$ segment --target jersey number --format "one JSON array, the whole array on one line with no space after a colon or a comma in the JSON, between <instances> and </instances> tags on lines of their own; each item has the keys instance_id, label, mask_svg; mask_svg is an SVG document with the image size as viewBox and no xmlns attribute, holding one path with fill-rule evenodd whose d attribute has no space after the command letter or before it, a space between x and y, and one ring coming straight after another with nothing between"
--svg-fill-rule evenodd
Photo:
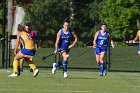
<instances>
[{"instance_id":1,"label":"jersey number","mask_svg":"<svg viewBox=\"0 0 140 93\"><path fill-rule=\"evenodd\" d=\"M101 40L100 43L101 46L104 42L104 40Z\"/></svg>"}]
</instances>

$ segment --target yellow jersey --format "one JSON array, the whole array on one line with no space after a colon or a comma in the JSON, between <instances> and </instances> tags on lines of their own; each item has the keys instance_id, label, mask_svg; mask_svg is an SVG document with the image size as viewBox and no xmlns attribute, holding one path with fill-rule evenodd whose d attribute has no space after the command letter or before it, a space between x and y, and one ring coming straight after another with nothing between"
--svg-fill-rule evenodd
<instances>
[{"instance_id":1,"label":"yellow jersey","mask_svg":"<svg viewBox=\"0 0 140 93\"><path fill-rule=\"evenodd\" d=\"M140 30L137 32L137 35L140 39Z\"/></svg>"},{"instance_id":2,"label":"yellow jersey","mask_svg":"<svg viewBox=\"0 0 140 93\"><path fill-rule=\"evenodd\" d=\"M27 32L22 32L24 31L20 32L20 43L22 43L23 48L26 49L31 50L35 50L36 48L35 49L35 44L33 40Z\"/></svg>"}]
</instances>

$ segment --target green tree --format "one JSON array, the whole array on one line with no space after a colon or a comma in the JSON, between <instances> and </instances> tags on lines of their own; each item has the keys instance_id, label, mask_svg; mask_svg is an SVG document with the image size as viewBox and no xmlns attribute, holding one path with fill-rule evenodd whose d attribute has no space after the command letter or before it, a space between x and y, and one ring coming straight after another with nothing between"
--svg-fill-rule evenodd
<instances>
[{"instance_id":1,"label":"green tree","mask_svg":"<svg viewBox=\"0 0 140 93\"><path fill-rule=\"evenodd\" d=\"M31 4L26 7L26 15L25 20L28 21L33 22L31 23L35 26L33 27L38 30L41 35L52 35L56 34L57 31L62 27L63 21L65 18L69 18L71 14L70 7L71 7L70 4L71 1L69 0L32 0ZM72 6L74 10L73 9L74 19L72 21L72 27L76 29L78 36L82 36L85 37L85 36L89 37L93 36L93 32L91 30L94 25L95 21L94 23L95 20L91 20L90 15L90 4L94 1L88 0L82 0L84 1L78 0L73 0L73 4Z\"/></svg>"},{"instance_id":2,"label":"green tree","mask_svg":"<svg viewBox=\"0 0 140 93\"><path fill-rule=\"evenodd\" d=\"M90 13L89 15L91 20L93 21L92 26L90 32L91 33L95 34L94 33L99 29L100 29L100 21L101 21L99 17L99 12L101 9L103 4L103 0L95 0L89 5L89 9Z\"/></svg>"},{"instance_id":3,"label":"green tree","mask_svg":"<svg viewBox=\"0 0 140 93\"><path fill-rule=\"evenodd\" d=\"M135 32L137 31L136 22L137 19L140 19L140 1L138 0L105 0L101 10L99 14L99 16L102 21L107 23L108 25L109 30L113 30L112 33L113 36L116 37L120 38L121 37L127 39L133 37Z\"/></svg>"},{"instance_id":4,"label":"green tree","mask_svg":"<svg viewBox=\"0 0 140 93\"><path fill-rule=\"evenodd\" d=\"M94 19L93 21L90 17L90 10L89 12L90 8L90 4L94 1L92 0L74 0L74 7L75 5L74 10L75 14L74 18L75 16L74 21L75 22L74 26L78 32L77 32L79 36L84 37L92 37L93 36L93 32L91 30L94 25Z\"/></svg>"},{"instance_id":5,"label":"green tree","mask_svg":"<svg viewBox=\"0 0 140 93\"><path fill-rule=\"evenodd\" d=\"M26 21L30 21L36 30L40 32L38 33L41 35L54 35L60 28L61 26L62 28L63 21L64 19L69 17L69 12L68 1L66 0L32 0L31 4L29 4L25 11L26 11L25 21L26 19Z\"/></svg>"}]
</instances>

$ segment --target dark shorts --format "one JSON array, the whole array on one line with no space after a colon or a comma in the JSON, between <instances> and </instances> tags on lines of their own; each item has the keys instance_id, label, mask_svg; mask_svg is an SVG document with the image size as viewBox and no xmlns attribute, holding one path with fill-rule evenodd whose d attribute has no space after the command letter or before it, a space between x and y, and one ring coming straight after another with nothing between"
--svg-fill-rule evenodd
<instances>
[{"instance_id":1,"label":"dark shorts","mask_svg":"<svg viewBox=\"0 0 140 93\"><path fill-rule=\"evenodd\" d=\"M68 47L67 49L62 48L58 48L58 52L64 51L69 52L69 51Z\"/></svg>"}]
</instances>

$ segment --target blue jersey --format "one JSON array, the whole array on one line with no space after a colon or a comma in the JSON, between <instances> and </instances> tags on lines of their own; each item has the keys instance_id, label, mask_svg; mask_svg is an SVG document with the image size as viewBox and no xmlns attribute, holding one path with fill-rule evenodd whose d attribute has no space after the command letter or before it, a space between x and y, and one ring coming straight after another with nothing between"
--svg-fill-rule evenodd
<instances>
[{"instance_id":1,"label":"blue jersey","mask_svg":"<svg viewBox=\"0 0 140 93\"><path fill-rule=\"evenodd\" d=\"M98 47L105 48L107 48L108 42L108 37L109 35L107 31L104 35L103 34L102 36L101 31L99 31L99 32L96 43Z\"/></svg>"},{"instance_id":2,"label":"blue jersey","mask_svg":"<svg viewBox=\"0 0 140 93\"><path fill-rule=\"evenodd\" d=\"M59 30L61 31L60 34L61 32L60 39L58 46L58 51L67 50L68 50L68 46L70 45L70 40L72 36L72 32L71 29L66 33L64 33L63 29Z\"/></svg>"}]
</instances>

